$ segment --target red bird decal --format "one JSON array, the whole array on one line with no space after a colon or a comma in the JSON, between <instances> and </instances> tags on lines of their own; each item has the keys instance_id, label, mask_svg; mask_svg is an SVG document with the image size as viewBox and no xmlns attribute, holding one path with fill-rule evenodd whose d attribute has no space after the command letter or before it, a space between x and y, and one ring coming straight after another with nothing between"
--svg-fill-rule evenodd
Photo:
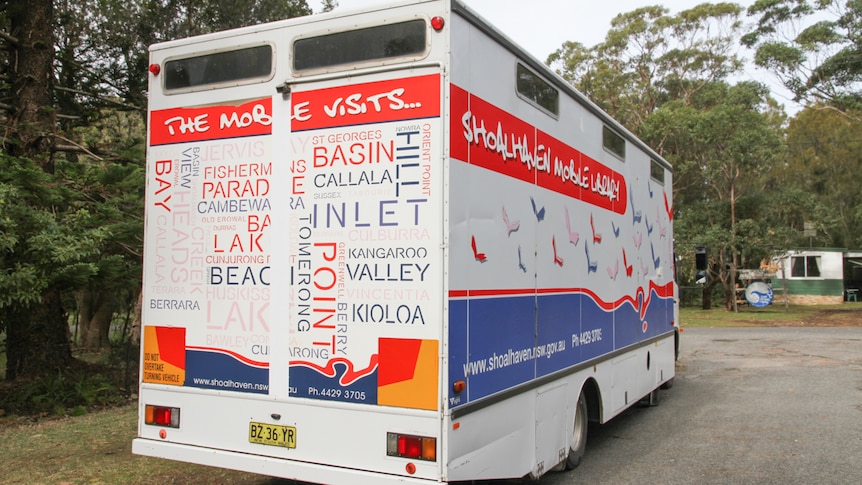
<instances>
[{"instance_id":1,"label":"red bird decal","mask_svg":"<svg viewBox=\"0 0 862 485\"><path fill-rule=\"evenodd\" d=\"M477 247L475 239L475 236L472 236L471 241L472 249L474 257L477 261L481 262L485 262L487 259L485 253L480 253L477 251Z\"/></svg>"},{"instance_id":2,"label":"red bird decal","mask_svg":"<svg viewBox=\"0 0 862 485\"><path fill-rule=\"evenodd\" d=\"M665 208L666 211L669 219L669 221L673 221L673 208L669 204L668 198L666 193L664 192L663 192Z\"/></svg>"}]
</instances>

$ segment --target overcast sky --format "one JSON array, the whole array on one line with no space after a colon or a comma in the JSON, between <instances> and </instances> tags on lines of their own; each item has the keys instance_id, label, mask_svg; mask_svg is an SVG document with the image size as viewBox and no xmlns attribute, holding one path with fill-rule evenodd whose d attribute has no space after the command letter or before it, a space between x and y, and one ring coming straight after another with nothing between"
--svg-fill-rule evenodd
<instances>
[{"instance_id":1,"label":"overcast sky","mask_svg":"<svg viewBox=\"0 0 862 485\"><path fill-rule=\"evenodd\" d=\"M640 7L652 5L663 5L673 14L709 0L463 0L463 2L542 62L566 41L575 41L591 47L603 41L613 17L620 13L629 12ZM772 88L773 96L791 112L796 110L785 91L779 87L776 78L751 66L741 79L751 79L768 84ZM338 10L360 9L366 6L386 4L390 0L338 0ZM320 11L320 1L309 0L309 5L316 10ZM737 0L736 3L748 7L754 0Z\"/></svg>"},{"instance_id":2,"label":"overcast sky","mask_svg":"<svg viewBox=\"0 0 862 485\"><path fill-rule=\"evenodd\" d=\"M540 60L544 61L549 54L561 46L563 42L570 40L580 42L589 47L603 41L609 27L611 19L619 13L628 12L640 7L650 5L662 5L675 13L703 2L698 0L480 0L463 0L463 2ZM371 5L389 4L389 0L338 0L339 9L353 9ZM319 10L312 0L309 4ZM741 1L747 5L750 1Z\"/></svg>"}]
</instances>

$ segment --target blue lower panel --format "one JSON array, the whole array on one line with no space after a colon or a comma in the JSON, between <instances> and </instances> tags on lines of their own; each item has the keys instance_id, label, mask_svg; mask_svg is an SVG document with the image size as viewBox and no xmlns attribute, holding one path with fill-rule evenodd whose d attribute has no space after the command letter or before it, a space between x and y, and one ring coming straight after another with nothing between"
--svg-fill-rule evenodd
<instances>
[{"instance_id":1,"label":"blue lower panel","mask_svg":"<svg viewBox=\"0 0 862 485\"><path fill-rule=\"evenodd\" d=\"M513 298L475 299L467 301L467 322L468 362L461 370L461 376L467 377L469 394L489 395L530 380L535 376L534 360L523 353L526 350L531 352L535 344L535 296Z\"/></svg>"},{"instance_id":2,"label":"blue lower panel","mask_svg":"<svg viewBox=\"0 0 862 485\"><path fill-rule=\"evenodd\" d=\"M250 365L229 354L215 351L186 350L186 363L185 386L214 389L266 394L268 390L269 373L268 368Z\"/></svg>"},{"instance_id":3,"label":"blue lower panel","mask_svg":"<svg viewBox=\"0 0 862 485\"><path fill-rule=\"evenodd\" d=\"M326 400L372 404L377 404L377 375L376 371L356 379L344 375L350 371L350 367L345 363L336 363L322 371L311 367L298 365L290 365L290 396Z\"/></svg>"},{"instance_id":4,"label":"blue lower panel","mask_svg":"<svg viewBox=\"0 0 862 485\"><path fill-rule=\"evenodd\" d=\"M451 407L456 407L570 367L661 334L672 329L667 315L672 300L659 298L654 292L648 302L638 301L639 306L646 305L643 314L628 300L610 304L601 304L582 292L534 296L509 296L492 298L450 299L449 328L449 382L464 379L467 383L467 390L457 394L450 389L449 402Z\"/></svg>"}]
</instances>

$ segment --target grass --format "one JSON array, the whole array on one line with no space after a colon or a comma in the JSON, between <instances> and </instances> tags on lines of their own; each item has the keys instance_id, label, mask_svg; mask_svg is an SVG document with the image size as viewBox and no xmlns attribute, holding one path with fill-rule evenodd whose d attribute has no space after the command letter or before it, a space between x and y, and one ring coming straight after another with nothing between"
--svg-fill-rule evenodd
<instances>
[{"instance_id":1,"label":"grass","mask_svg":"<svg viewBox=\"0 0 862 485\"><path fill-rule=\"evenodd\" d=\"M35 421L28 418L10 418L0 421L0 454L3 458L2 484L42 484L61 485L84 484L193 484L259 484L270 483L269 479L262 476L135 455L131 455L131 441L136 436L137 408L133 403L81 416Z\"/></svg>"},{"instance_id":2,"label":"grass","mask_svg":"<svg viewBox=\"0 0 862 485\"><path fill-rule=\"evenodd\" d=\"M862 324L862 305L846 304L836 304L834 305L790 305L787 311L783 305L772 305L759 309L747 307L741 307L738 312L727 311L722 307L709 310L702 310L698 308L680 308L680 320L682 327L740 327L763 326L840 325L851 323L855 320Z\"/></svg>"}]
</instances>

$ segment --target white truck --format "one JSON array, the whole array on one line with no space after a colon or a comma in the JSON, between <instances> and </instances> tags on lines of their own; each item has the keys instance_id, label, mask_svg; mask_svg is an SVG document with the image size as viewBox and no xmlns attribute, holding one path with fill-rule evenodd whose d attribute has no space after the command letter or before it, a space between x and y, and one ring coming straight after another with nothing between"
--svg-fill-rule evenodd
<instances>
[{"instance_id":1,"label":"white truck","mask_svg":"<svg viewBox=\"0 0 862 485\"><path fill-rule=\"evenodd\" d=\"M530 476L577 466L583 454L589 420L602 423L673 383L679 335L675 312L671 165L543 65L458 0L405 1L355 12L321 14L163 43L151 47L139 425L133 453L320 483L431 483Z\"/></svg>"}]
</instances>

